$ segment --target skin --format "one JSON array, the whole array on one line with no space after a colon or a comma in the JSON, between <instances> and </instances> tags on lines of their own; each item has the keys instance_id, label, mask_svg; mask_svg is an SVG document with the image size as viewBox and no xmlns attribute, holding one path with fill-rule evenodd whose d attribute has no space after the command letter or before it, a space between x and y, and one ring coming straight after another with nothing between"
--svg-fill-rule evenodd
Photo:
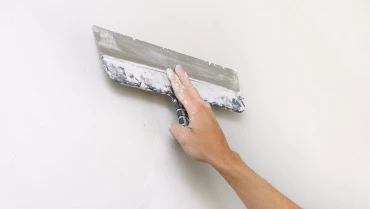
<instances>
[{"instance_id":1,"label":"skin","mask_svg":"<svg viewBox=\"0 0 370 209\"><path fill-rule=\"evenodd\" d=\"M196 160L207 163L217 170L231 186L248 209L254 209L301 208L286 197L258 175L251 169L247 166L236 152L232 151L228 144L224 134L216 119L214 114L209 104L204 101L200 96L197 90L192 84L183 68L179 65L175 67L175 73L171 68L167 69L167 75L174 90L176 96L185 107L188 113L190 122L188 127L184 127L178 123L172 123L169 130L173 136L178 142L188 156Z\"/></svg>"}]
</instances>

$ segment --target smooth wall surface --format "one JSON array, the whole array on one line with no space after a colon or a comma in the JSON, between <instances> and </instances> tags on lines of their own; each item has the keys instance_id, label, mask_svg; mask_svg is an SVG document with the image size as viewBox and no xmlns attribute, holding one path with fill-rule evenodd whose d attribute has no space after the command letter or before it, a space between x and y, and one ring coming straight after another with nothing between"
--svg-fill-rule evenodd
<instances>
[{"instance_id":1,"label":"smooth wall surface","mask_svg":"<svg viewBox=\"0 0 370 209\"><path fill-rule=\"evenodd\" d=\"M242 89L248 108L242 115L215 109L216 114L232 148L239 152L248 165L282 192L304 208L370 208L370 2L362 0L321 0L201 1L197 0L181 1L56 0L52 1L40 0L24 1L2 1L0 8L0 71L0 208L8 209L93 208L182 209L244 208L242 203L222 178L211 167L188 159L168 132L168 125L176 120L173 106L167 97L116 85L104 75L90 27L94 24L168 48L238 70Z\"/></svg>"}]
</instances>

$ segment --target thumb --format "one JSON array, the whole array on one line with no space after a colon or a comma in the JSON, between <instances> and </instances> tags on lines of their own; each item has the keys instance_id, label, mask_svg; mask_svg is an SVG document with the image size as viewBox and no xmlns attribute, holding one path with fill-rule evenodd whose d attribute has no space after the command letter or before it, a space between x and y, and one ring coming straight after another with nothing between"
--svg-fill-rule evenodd
<instances>
[{"instance_id":1,"label":"thumb","mask_svg":"<svg viewBox=\"0 0 370 209\"><path fill-rule=\"evenodd\" d=\"M178 123L175 122L170 125L169 130L173 137L181 144L183 140L187 139L188 133L188 128L184 127Z\"/></svg>"}]
</instances>

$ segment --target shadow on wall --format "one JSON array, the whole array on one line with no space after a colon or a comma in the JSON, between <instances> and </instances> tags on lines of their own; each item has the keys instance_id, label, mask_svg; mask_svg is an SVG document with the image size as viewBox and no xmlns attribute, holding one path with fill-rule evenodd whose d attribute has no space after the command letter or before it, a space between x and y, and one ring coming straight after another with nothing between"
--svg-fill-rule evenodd
<instances>
[{"instance_id":1,"label":"shadow on wall","mask_svg":"<svg viewBox=\"0 0 370 209\"><path fill-rule=\"evenodd\" d=\"M242 121L242 117L245 117L246 111L245 111L241 113L232 112L232 111L224 109L217 107L212 106L212 108L217 118L222 118L226 120L234 121L235 122L240 122Z\"/></svg>"},{"instance_id":2,"label":"shadow on wall","mask_svg":"<svg viewBox=\"0 0 370 209\"><path fill-rule=\"evenodd\" d=\"M119 83L112 80L106 75L104 75L105 77L105 81L112 91L118 95L123 98L128 98L137 100L141 102L147 103L151 103L152 99L151 98L151 94L154 92L150 92L135 88L119 84Z\"/></svg>"}]
</instances>

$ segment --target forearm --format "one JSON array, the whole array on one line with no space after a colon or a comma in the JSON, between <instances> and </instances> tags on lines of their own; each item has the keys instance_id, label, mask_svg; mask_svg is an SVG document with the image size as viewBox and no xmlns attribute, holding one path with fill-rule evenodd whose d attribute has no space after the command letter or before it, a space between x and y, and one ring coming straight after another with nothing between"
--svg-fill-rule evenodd
<instances>
[{"instance_id":1,"label":"forearm","mask_svg":"<svg viewBox=\"0 0 370 209\"><path fill-rule=\"evenodd\" d=\"M280 208L300 208L300 207L283 195L258 175L245 164L237 153L233 152L226 155L220 160L211 164L225 179L235 191L240 198L246 206L250 209L261 209L259 208L267 209L271 208L275 209Z\"/></svg>"}]
</instances>

